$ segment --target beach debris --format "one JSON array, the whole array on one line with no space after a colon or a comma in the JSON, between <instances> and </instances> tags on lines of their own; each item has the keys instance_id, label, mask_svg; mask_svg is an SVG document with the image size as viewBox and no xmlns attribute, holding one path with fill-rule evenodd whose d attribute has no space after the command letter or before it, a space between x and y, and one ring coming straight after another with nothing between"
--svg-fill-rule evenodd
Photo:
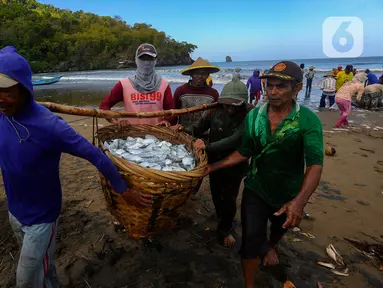
<instances>
[{"instance_id":1,"label":"beach debris","mask_svg":"<svg viewBox=\"0 0 383 288\"><path fill-rule=\"evenodd\" d=\"M92 288L88 282L84 279L85 282L88 288Z\"/></svg>"},{"instance_id":2,"label":"beach debris","mask_svg":"<svg viewBox=\"0 0 383 288\"><path fill-rule=\"evenodd\" d=\"M137 137L128 137L125 139L116 139L104 142L104 146L114 155L122 158L146 168L165 171L189 171L195 168L196 163L193 154L186 149L186 145L182 144L177 145L166 141L162 141L152 135L146 135L145 138Z\"/></svg>"},{"instance_id":3,"label":"beach debris","mask_svg":"<svg viewBox=\"0 0 383 288\"><path fill-rule=\"evenodd\" d=\"M333 130L338 131L349 131L349 129L345 128L333 128Z\"/></svg>"},{"instance_id":4,"label":"beach debris","mask_svg":"<svg viewBox=\"0 0 383 288\"><path fill-rule=\"evenodd\" d=\"M326 252L327 254L333 261L339 265L344 266L345 266L343 259L339 253L331 243L326 249Z\"/></svg>"},{"instance_id":5,"label":"beach debris","mask_svg":"<svg viewBox=\"0 0 383 288\"><path fill-rule=\"evenodd\" d=\"M287 281L283 284L283 288L296 288L296 287L291 281Z\"/></svg>"},{"instance_id":6,"label":"beach debris","mask_svg":"<svg viewBox=\"0 0 383 288\"><path fill-rule=\"evenodd\" d=\"M202 215L200 216L205 216L204 213L202 213L200 209L196 209L197 214Z\"/></svg>"},{"instance_id":7,"label":"beach debris","mask_svg":"<svg viewBox=\"0 0 383 288\"><path fill-rule=\"evenodd\" d=\"M361 205L366 206L370 206L370 204L368 202L360 200L357 200L356 202Z\"/></svg>"},{"instance_id":8,"label":"beach debris","mask_svg":"<svg viewBox=\"0 0 383 288\"><path fill-rule=\"evenodd\" d=\"M334 261L336 265L332 264L333 263L324 262L320 261L316 262L317 265L330 269L333 274L340 276L349 276L348 271L348 269L343 259L339 253L331 243L326 249L326 252L329 258L330 258Z\"/></svg>"},{"instance_id":9,"label":"beach debris","mask_svg":"<svg viewBox=\"0 0 383 288\"><path fill-rule=\"evenodd\" d=\"M204 208L207 212L211 212L210 207L210 201L206 200L204 202Z\"/></svg>"},{"instance_id":10,"label":"beach debris","mask_svg":"<svg viewBox=\"0 0 383 288\"><path fill-rule=\"evenodd\" d=\"M328 146L327 146L325 150L325 154L329 156L334 156L336 153L336 151L334 147Z\"/></svg>"},{"instance_id":11,"label":"beach debris","mask_svg":"<svg viewBox=\"0 0 383 288\"><path fill-rule=\"evenodd\" d=\"M375 259L378 263L378 268L380 269L383 265L383 245L381 242L377 244L371 244L366 242L362 242L346 238L343 239L345 240L353 246L360 252L366 256L371 259Z\"/></svg>"},{"instance_id":12,"label":"beach debris","mask_svg":"<svg viewBox=\"0 0 383 288\"><path fill-rule=\"evenodd\" d=\"M292 243L296 243L303 242L303 240L299 238L294 237L286 235L284 237L288 242Z\"/></svg>"},{"instance_id":13,"label":"beach debris","mask_svg":"<svg viewBox=\"0 0 383 288\"><path fill-rule=\"evenodd\" d=\"M304 214L303 218L305 219L309 219L309 220L313 219L311 215L308 213L304 212Z\"/></svg>"},{"instance_id":14,"label":"beach debris","mask_svg":"<svg viewBox=\"0 0 383 288\"><path fill-rule=\"evenodd\" d=\"M335 270L331 270L333 274L340 276L345 276L345 277L349 276L348 272L348 268L344 269L346 270L341 271Z\"/></svg>"},{"instance_id":15,"label":"beach debris","mask_svg":"<svg viewBox=\"0 0 383 288\"><path fill-rule=\"evenodd\" d=\"M319 262L316 262L318 265L329 269L335 269L336 267L334 264L325 262L317 261Z\"/></svg>"},{"instance_id":16,"label":"beach debris","mask_svg":"<svg viewBox=\"0 0 383 288\"><path fill-rule=\"evenodd\" d=\"M315 236L307 232L304 232L300 229L302 228L296 227L295 226L292 230L293 232L306 237L311 239L315 239Z\"/></svg>"},{"instance_id":17,"label":"beach debris","mask_svg":"<svg viewBox=\"0 0 383 288\"><path fill-rule=\"evenodd\" d=\"M306 237L311 239L315 239L315 236L307 232L301 232L300 234Z\"/></svg>"},{"instance_id":18,"label":"beach debris","mask_svg":"<svg viewBox=\"0 0 383 288\"><path fill-rule=\"evenodd\" d=\"M93 198L92 200L87 201L84 206L86 208L87 208L94 202Z\"/></svg>"}]
</instances>

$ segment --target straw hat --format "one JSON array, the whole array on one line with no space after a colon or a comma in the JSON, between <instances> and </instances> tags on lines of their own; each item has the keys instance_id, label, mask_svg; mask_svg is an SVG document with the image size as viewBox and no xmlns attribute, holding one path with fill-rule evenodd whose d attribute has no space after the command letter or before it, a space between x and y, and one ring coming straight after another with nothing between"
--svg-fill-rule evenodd
<instances>
[{"instance_id":1,"label":"straw hat","mask_svg":"<svg viewBox=\"0 0 383 288\"><path fill-rule=\"evenodd\" d=\"M329 72L322 77L335 77L337 76L332 73L334 72Z\"/></svg>"},{"instance_id":2,"label":"straw hat","mask_svg":"<svg viewBox=\"0 0 383 288\"><path fill-rule=\"evenodd\" d=\"M310 70L316 69L315 68L314 66L310 66L309 69Z\"/></svg>"},{"instance_id":3,"label":"straw hat","mask_svg":"<svg viewBox=\"0 0 383 288\"><path fill-rule=\"evenodd\" d=\"M191 71L193 70L200 69L208 69L210 74L213 73L219 72L220 70L218 67L214 66L208 61L199 57L193 64L181 71L181 74L184 75L191 75Z\"/></svg>"}]
</instances>

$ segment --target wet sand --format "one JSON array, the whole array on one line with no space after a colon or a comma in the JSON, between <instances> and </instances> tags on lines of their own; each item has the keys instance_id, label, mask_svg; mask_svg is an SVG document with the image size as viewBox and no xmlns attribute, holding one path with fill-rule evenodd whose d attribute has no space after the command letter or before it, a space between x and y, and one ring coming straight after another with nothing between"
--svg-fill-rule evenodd
<instances>
[{"instance_id":1,"label":"wet sand","mask_svg":"<svg viewBox=\"0 0 383 288\"><path fill-rule=\"evenodd\" d=\"M206 178L196 198L188 201L181 215L178 229L149 240L133 241L118 225L112 224L115 220L106 209L96 169L86 161L69 155L63 155L61 163L61 178L63 190L63 206L58 228L56 262L59 276L63 287L137 287L141 288L154 287L243 287L240 259L235 249L224 249L217 244L214 231L217 224L214 215L214 209L209 192L209 184ZM383 287L383 273L376 262L368 258L344 241L345 237L374 243L383 242L383 227L381 223L383 216L383 131L376 127L383 127L383 113L353 110L351 117L353 129L346 131L332 129L338 117L338 112L320 112L325 138L325 144L334 147L337 151L334 157L326 156L322 180L306 209L312 219L304 219L301 224L302 231L315 235L313 239L291 231L283 239L279 248L281 265L272 270L261 271L257 287L282 287L281 282L289 278L298 288L315 287L318 280L325 287L351 287L356 288ZM8 222L6 199L2 183L0 189L0 275L0 287L14 287L16 263L19 249ZM338 249L349 267L349 277L336 276L328 270L317 265L316 261L332 262L325 254L325 247L331 243ZM92 141L92 118L62 116L80 133ZM236 233L241 235L238 210ZM100 125L107 125L102 119ZM209 209L205 208L207 202Z\"/></svg>"}]
</instances>

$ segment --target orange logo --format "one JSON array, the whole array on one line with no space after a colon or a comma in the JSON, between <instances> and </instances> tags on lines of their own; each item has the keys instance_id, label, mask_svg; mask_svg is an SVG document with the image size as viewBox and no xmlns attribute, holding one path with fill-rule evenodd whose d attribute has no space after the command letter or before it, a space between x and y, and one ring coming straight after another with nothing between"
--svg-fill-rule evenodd
<instances>
[{"instance_id":1,"label":"orange logo","mask_svg":"<svg viewBox=\"0 0 383 288\"><path fill-rule=\"evenodd\" d=\"M274 68L274 71L279 72L283 71L286 67L287 66L283 63L281 63L277 64Z\"/></svg>"}]
</instances>

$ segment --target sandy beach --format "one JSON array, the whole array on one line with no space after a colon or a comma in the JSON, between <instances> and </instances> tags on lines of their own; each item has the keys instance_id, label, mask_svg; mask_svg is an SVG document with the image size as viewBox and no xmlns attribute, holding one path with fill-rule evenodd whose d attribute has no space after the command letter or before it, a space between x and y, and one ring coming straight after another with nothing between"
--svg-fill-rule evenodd
<instances>
[{"instance_id":1,"label":"sandy beach","mask_svg":"<svg viewBox=\"0 0 383 288\"><path fill-rule=\"evenodd\" d=\"M214 216L214 208L210 195L207 177L195 198L188 201L181 215L178 228L170 233L147 240L131 240L106 209L96 169L84 160L63 154L61 164L61 181L63 189L63 204L58 231L56 253L58 274L63 287L143 287L243 287L240 259L235 249L224 249L216 243L214 230L217 223ZM383 233L381 221L383 217L383 114L369 111L353 110L350 118L352 127L347 131L333 129L339 112L318 112L323 124L325 145L336 148L335 156L326 156L321 182L306 208L311 218L302 220L300 233L291 231L284 237L279 248L281 265L269 271L261 271L257 287L282 287L281 283L287 279L294 283L297 288L315 287L318 280L325 288L336 287L383 287L383 271L379 271L379 264L376 260L368 258L343 239L348 238L371 243L383 243ZM2 183L0 189L0 281L0 287L15 287L15 272L19 250L8 221L7 203ZM349 276L336 276L329 270L316 265L316 261L331 262L324 250L330 244L334 244L347 263ZM92 137L92 118L62 115L77 131L91 141ZM238 210L236 231L239 245L241 232ZM100 125L108 125L102 119Z\"/></svg>"}]
</instances>

